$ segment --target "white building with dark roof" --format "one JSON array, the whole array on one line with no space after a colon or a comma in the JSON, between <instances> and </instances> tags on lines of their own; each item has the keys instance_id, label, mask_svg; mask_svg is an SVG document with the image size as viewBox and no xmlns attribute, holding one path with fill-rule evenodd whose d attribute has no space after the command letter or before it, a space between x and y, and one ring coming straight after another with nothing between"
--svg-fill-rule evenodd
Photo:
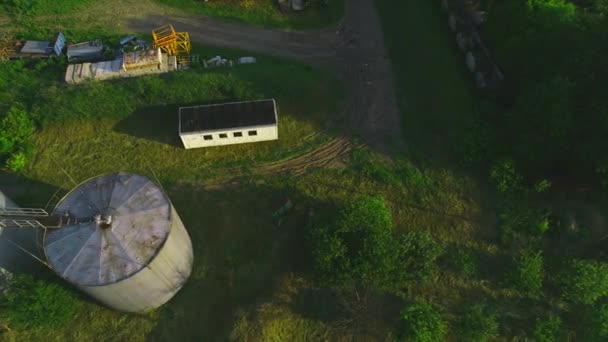
<instances>
[{"instance_id":1,"label":"white building with dark roof","mask_svg":"<svg viewBox=\"0 0 608 342\"><path fill-rule=\"evenodd\" d=\"M186 149L266 141L278 140L278 120L276 103L274 99L263 100L184 107L179 107L179 135Z\"/></svg>"}]
</instances>

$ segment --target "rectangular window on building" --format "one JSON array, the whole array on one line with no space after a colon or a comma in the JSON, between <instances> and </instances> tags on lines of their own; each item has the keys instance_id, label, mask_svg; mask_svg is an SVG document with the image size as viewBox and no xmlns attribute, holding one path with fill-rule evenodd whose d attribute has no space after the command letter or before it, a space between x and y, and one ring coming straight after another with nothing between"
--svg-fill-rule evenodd
<instances>
[{"instance_id":1,"label":"rectangular window on building","mask_svg":"<svg viewBox=\"0 0 608 342\"><path fill-rule=\"evenodd\" d=\"M219 136L221 138L227 138L228 137L226 133L220 133Z\"/></svg>"},{"instance_id":2,"label":"rectangular window on building","mask_svg":"<svg viewBox=\"0 0 608 342\"><path fill-rule=\"evenodd\" d=\"M233 135L235 137L242 137L242 132L234 132Z\"/></svg>"},{"instance_id":3,"label":"rectangular window on building","mask_svg":"<svg viewBox=\"0 0 608 342\"><path fill-rule=\"evenodd\" d=\"M251 130L253 131L248 131L248 135L251 136L257 136L257 131L255 130Z\"/></svg>"},{"instance_id":4,"label":"rectangular window on building","mask_svg":"<svg viewBox=\"0 0 608 342\"><path fill-rule=\"evenodd\" d=\"M212 135L204 135L203 138L205 140L212 140Z\"/></svg>"}]
</instances>

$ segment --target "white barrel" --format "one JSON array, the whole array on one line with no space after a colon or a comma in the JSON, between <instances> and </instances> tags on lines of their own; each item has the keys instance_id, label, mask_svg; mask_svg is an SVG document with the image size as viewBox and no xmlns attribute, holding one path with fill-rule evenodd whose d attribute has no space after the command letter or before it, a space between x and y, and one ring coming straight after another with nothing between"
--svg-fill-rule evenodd
<instances>
[{"instance_id":1,"label":"white barrel","mask_svg":"<svg viewBox=\"0 0 608 342\"><path fill-rule=\"evenodd\" d=\"M470 51L466 53L465 60L466 65L470 72L475 72L476 66L476 61L474 56L472 52Z\"/></svg>"}]
</instances>

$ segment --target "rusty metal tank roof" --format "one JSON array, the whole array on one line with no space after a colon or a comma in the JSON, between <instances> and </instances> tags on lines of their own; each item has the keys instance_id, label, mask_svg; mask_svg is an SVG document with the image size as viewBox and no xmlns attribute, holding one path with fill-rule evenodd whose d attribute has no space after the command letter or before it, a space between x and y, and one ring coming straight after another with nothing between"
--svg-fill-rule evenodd
<instances>
[{"instance_id":1,"label":"rusty metal tank roof","mask_svg":"<svg viewBox=\"0 0 608 342\"><path fill-rule=\"evenodd\" d=\"M171 203L160 187L144 176L120 172L93 178L84 182L65 196L53 211L55 215L68 215L79 223L67 225L59 229L48 229L43 246L49 263L59 275L77 285L96 286L111 284L129 277L145 267L155 256L167 238L172 226Z\"/></svg>"}]
</instances>

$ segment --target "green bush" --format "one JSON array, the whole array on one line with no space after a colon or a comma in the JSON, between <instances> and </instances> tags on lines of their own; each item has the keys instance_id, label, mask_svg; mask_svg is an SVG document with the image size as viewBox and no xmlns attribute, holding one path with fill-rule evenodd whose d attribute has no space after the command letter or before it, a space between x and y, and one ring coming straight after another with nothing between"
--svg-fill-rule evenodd
<instances>
[{"instance_id":1,"label":"green bush","mask_svg":"<svg viewBox=\"0 0 608 342\"><path fill-rule=\"evenodd\" d=\"M410 280L422 280L435 270L435 262L442 250L427 233L411 233L400 235L395 234L390 211L382 198L362 198L347 204L334 221L315 223L311 229L309 238L314 266L316 271L327 284L339 287L349 287L355 285L368 286L378 288L395 288Z\"/></svg>"},{"instance_id":2,"label":"green bush","mask_svg":"<svg viewBox=\"0 0 608 342\"><path fill-rule=\"evenodd\" d=\"M494 165L490 173L490 177L494 184L497 190L502 193L516 191L521 189L523 185L523 178L521 174L516 170L513 160L505 160Z\"/></svg>"},{"instance_id":3,"label":"green bush","mask_svg":"<svg viewBox=\"0 0 608 342\"><path fill-rule=\"evenodd\" d=\"M451 253L447 256L448 258L447 262L452 269L456 272L463 274L467 276L474 276L477 272L478 268L477 263L475 258L470 251L459 249Z\"/></svg>"},{"instance_id":4,"label":"green bush","mask_svg":"<svg viewBox=\"0 0 608 342\"><path fill-rule=\"evenodd\" d=\"M562 326L562 321L560 317L555 315L551 315L544 318L537 318L535 328L533 334L535 341L542 342L553 342L557 341L560 337Z\"/></svg>"},{"instance_id":5,"label":"green bush","mask_svg":"<svg viewBox=\"0 0 608 342\"><path fill-rule=\"evenodd\" d=\"M499 326L496 314L489 311L485 305L480 304L476 304L467 308L462 318L460 326L458 330L460 336L463 341L468 341L483 342L491 340L498 336L498 330Z\"/></svg>"},{"instance_id":6,"label":"green bush","mask_svg":"<svg viewBox=\"0 0 608 342\"><path fill-rule=\"evenodd\" d=\"M41 280L36 280L30 276L24 275L17 275L11 281L10 288L2 302L4 307L0 314L2 318L8 320L12 327L19 328L34 328L41 327L52 328L62 326L69 322L74 316L79 304L75 296L63 287L57 284Z\"/></svg>"},{"instance_id":7,"label":"green bush","mask_svg":"<svg viewBox=\"0 0 608 342\"><path fill-rule=\"evenodd\" d=\"M602 262L587 260L573 259L565 266L559 277L559 282L563 298L575 303L586 304L592 304L600 298L608 295L608 264Z\"/></svg>"},{"instance_id":8,"label":"green bush","mask_svg":"<svg viewBox=\"0 0 608 342\"><path fill-rule=\"evenodd\" d=\"M417 281L425 280L436 271L437 267L436 262L437 258L443 253L443 249L439 244L435 242L430 234L426 232L410 232L400 235L396 241L398 242L396 260L397 258L397 271L403 276L399 277L404 280Z\"/></svg>"},{"instance_id":9,"label":"green bush","mask_svg":"<svg viewBox=\"0 0 608 342\"><path fill-rule=\"evenodd\" d=\"M29 113L24 110L22 105L16 104L11 107L6 114L0 118L0 131L3 135L0 135L0 156L7 157L6 164L7 168L15 172L22 170L25 166L28 159L28 155L27 151L31 149L31 138L35 131L35 126L34 122L31 118Z\"/></svg>"},{"instance_id":10,"label":"green bush","mask_svg":"<svg viewBox=\"0 0 608 342\"><path fill-rule=\"evenodd\" d=\"M608 305L604 304L599 306L590 308L588 309L583 318L584 322L581 327L581 331L580 335L584 338L581 340L592 341L604 341L608 340Z\"/></svg>"},{"instance_id":11,"label":"green bush","mask_svg":"<svg viewBox=\"0 0 608 342\"><path fill-rule=\"evenodd\" d=\"M7 168L12 171L15 172L21 171L26 165L28 160L27 155L22 151L18 151L14 153L13 153L7 161L6 164Z\"/></svg>"},{"instance_id":12,"label":"green bush","mask_svg":"<svg viewBox=\"0 0 608 342\"><path fill-rule=\"evenodd\" d=\"M337 219L332 222L326 222L312 226L310 239L314 264L317 270L325 281L331 285L346 286L357 284L383 287L390 283L395 271L395 263L392 234L393 225L390 211L382 198L363 198L347 204L345 208L341 210Z\"/></svg>"},{"instance_id":13,"label":"green bush","mask_svg":"<svg viewBox=\"0 0 608 342\"><path fill-rule=\"evenodd\" d=\"M538 251L536 252L527 252L515 260L515 270L509 275L509 280L512 285L521 292L535 298L540 296L542 292L543 280L544 276L542 251Z\"/></svg>"},{"instance_id":14,"label":"green bush","mask_svg":"<svg viewBox=\"0 0 608 342\"><path fill-rule=\"evenodd\" d=\"M448 324L442 317L437 308L425 301L418 301L411 305L404 310L401 315L403 327L402 341L425 342L431 342L442 341L446 336L448 329Z\"/></svg>"},{"instance_id":15,"label":"green bush","mask_svg":"<svg viewBox=\"0 0 608 342\"><path fill-rule=\"evenodd\" d=\"M35 125L28 112L25 111L21 105L17 104L12 106L5 115L0 118L0 132L3 132L0 136L0 153L8 153L12 152L16 149L21 147L20 145L24 144L29 141L35 130Z\"/></svg>"}]
</instances>

